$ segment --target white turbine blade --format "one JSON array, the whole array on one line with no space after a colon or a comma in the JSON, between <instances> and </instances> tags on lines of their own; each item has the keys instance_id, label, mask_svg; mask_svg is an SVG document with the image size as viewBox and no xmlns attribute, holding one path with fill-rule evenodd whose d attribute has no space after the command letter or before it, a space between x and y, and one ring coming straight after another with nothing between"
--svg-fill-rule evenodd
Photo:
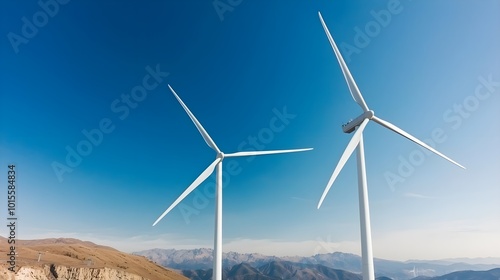
<instances>
[{"instance_id":1,"label":"white turbine blade","mask_svg":"<svg viewBox=\"0 0 500 280\"><path fill-rule=\"evenodd\" d=\"M447 160L456 165L464 169L466 168L443 154L439 152L422 141L421 141L415 137L394 125L377 117L373 116L372 120L385 127L401 135L410 140L431 151Z\"/></svg>"},{"instance_id":2,"label":"white turbine blade","mask_svg":"<svg viewBox=\"0 0 500 280\"><path fill-rule=\"evenodd\" d=\"M323 27L333 49L339 63L352 96L355 101L360 105L364 112L369 111L369 109L364 100L356 84L354 79L351 74L345 62L326 25L324 21L320 12L318 12L319 17Z\"/></svg>"},{"instance_id":3,"label":"white turbine blade","mask_svg":"<svg viewBox=\"0 0 500 280\"><path fill-rule=\"evenodd\" d=\"M215 150L217 153L221 153L219 149L206 131L201 124L192 113L176 93L173 88L169 85L168 86L176 98L184 109L195 125L204 139L208 146Z\"/></svg>"},{"instance_id":4,"label":"white turbine blade","mask_svg":"<svg viewBox=\"0 0 500 280\"><path fill-rule=\"evenodd\" d=\"M216 166L221 160L221 158L217 158L212 164L208 166L188 188L182 193L166 211L164 211L162 215L154 222L153 226L154 226L167 214L176 206L188 195L205 180L212 174Z\"/></svg>"},{"instance_id":5,"label":"white turbine blade","mask_svg":"<svg viewBox=\"0 0 500 280\"><path fill-rule=\"evenodd\" d=\"M307 148L303 149L299 149L283 150L260 151L253 151L239 152L223 155L226 157L233 157L250 156L267 155L274 154L287 153L300 152L312 150L314 148Z\"/></svg>"},{"instance_id":6,"label":"white turbine blade","mask_svg":"<svg viewBox=\"0 0 500 280\"><path fill-rule=\"evenodd\" d=\"M369 121L369 119L365 119L360 125L356 132L354 134L347 146L338 163L323 193L317 207L319 210L326 196L338 175L353 152L359 143L364 129Z\"/></svg>"}]
</instances>

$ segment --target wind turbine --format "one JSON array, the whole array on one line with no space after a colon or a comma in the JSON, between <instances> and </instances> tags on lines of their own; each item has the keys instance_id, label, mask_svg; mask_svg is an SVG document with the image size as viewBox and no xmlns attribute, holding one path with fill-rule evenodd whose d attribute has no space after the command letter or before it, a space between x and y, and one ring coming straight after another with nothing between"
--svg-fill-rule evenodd
<instances>
[{"instance_id":1,"label":"wind turbine","mask_svg":"<svg viewBox=\"0 0 500 280\"><path fill-rule=\"evenodd\" d=\"M415 266L414 266L413 270L408 271L411 273L412 273L414 278L418 276L417 273L418 275L418 273Z\"/></svg>"},{"instance_id":2,"label":"wind turbine","mask_svg":"<svg viewBox=\"0 0 500 280\"><path fill-rule=\"evenodd\" d=\"M195 180L172 204L154 223L153 227L178 204L213 173L216 168L216 196L215 221L214 244L214 255L213 280L222 280L222 163L225 158L231 157L254 156L274 154L298 152L312 150L312 148L302 149L283 150L261 151L248 151L225 154L220 150L201 124L192 113L176 93L170 85L167 85L186 112L194 124L209 147L213 149L217 153L216 158Z\"/></svg>"},{"instance_id":3,"label":"wind turbine","mask_svg":"<svg viewBox=\"0 0 500 280\"><path fill-rule=\"evenodd\" d=\"M370 120L371 120L387 128L416 143L464 169L464 167L403 130L392 124L375 116L374 111L369 109L362 96L355 82L322 17L320 12L318 12L319 18L339 63L349 89L354 100L362 108L363 113L348 123L342 126L344 133L351 133L357 130L348 144L337 165L324 191L318 204L318 210L336 178L351 155L356 147L357 150L358 186L359 198L360 220L363 274L363 279L368 280L375 280L374 273L369 207L365 161L363 139L363 131Z\"/></svg>"}]
</instances>

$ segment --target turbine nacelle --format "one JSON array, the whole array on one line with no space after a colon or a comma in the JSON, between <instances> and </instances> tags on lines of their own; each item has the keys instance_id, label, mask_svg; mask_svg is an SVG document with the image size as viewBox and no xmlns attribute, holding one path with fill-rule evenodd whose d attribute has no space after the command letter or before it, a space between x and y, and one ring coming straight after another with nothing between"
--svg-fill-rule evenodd
<instances>
[{"instance_id":1,"label":"turbine nacelle","mask_svg":"<svg viewBox=\"0 0 500 280\"><path fill-rule=\"evenodd\" d=\"M353 120L351 120L347 123L342 125L342 130L343 128L344 133L350 133L354 132L357 127L366 119L370 119L371 120L374 116L374 111L372 110L368 110Z\"/></svg>"}]
</instances>

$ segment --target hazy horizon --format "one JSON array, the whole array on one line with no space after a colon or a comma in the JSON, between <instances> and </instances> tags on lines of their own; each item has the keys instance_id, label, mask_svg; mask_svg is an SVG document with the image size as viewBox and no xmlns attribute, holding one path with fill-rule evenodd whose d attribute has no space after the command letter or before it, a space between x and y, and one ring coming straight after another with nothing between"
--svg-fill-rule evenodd
<instances>
[{"instance_id":1,"label":"hazy horizon","mask_svg":"<svg viewBox=\"0 0 500 280\"><path fill-rule=\"evenodd\" d=\"M204 246L182 246L177 248L173 247L167 247L163 248L157 247L140 249L137 245L133 246L137 249L126 249L128 246L122 247L127 242L95 239L81 239L76 236L75 237L59 236L54 236L52 237L46 237L30 239L24 239L22 240L50 239L69 238L67 239L74 238L85 242L87 241L92 242L98 245L109 246L124 252L129 253L133 253L157 249L164 250L189 250L204 249L213 250L213 245L211 244ZM383 259L406 262L409 261L454 261L456 260L461 261L465 259L469 259L470 263L481 264L496 264L500 265L500 256L465 257L442 258L434 259L396 259L382 258L375 255L374 258ZM337 253L352 254L360 256L360 252L350 252L335 250L326 251L326 247L311 254L296 254L294 255L286 254L264 253L250 250L227 250L223 248L223 253L229 253L231 252L243 254L259 254L268 256L287 257L306 257L313 256L317 254L324 254ZM496 262L486 262L474 261L477 260L488 260L488 258ZM116 248L111 245L114 243L119 244ZM0 237L4 238L6 237L0 236Z\"/></svg>"}]
</instances>

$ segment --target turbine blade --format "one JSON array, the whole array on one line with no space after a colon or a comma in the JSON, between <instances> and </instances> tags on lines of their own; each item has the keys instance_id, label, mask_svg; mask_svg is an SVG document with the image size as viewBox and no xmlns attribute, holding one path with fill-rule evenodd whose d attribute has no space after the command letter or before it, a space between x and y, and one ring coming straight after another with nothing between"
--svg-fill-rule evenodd
<instances>
[{"instance_id":1,"label":"turbine blade","mask_svg":"<svg viewBox=\"0 0 500 280\"><path fill-rule=\"evenodd\" d=\"M221 152L215 143L206 131L201 124L192 113L176 93L173 88L169 85L168 86L174 95L186 112L199 131L205 141L209 147L210 147L218 153L220 153Z\"/></svg>"},{"instance_id":2,"label":"turbine blade","mask_svg":"<svg viewBox=\"0 0 500 280\"><path fill-rule=\"evenodd\" d=\"M369 109L364 100L362 96L360 91L357 86L354 79L351 74L343 58L326 25L324 21L320 12L318 12L319 17L325 32L329 40L335 54L339 63L352 96L355 101L360 105L364 112L369 111Z\"/></svg>"},{"instance_id":3,"label":"turbine blade","mask_svg":"<svg viewBox=\"0 0 500 280\"><path fill-rule=\"evenodd\" d=\"M188 188L179 196L167 210L163 212L163 214L153 223L153 227L154 226L166 215L176 206L188 195L205 180L212 174L216 166L221 160L221 158L217 158L212 164L208 166Z\"/></svg>"},{"instance_id":4,"label":"turbine blade","mask_svg":"<svg viewBox=\"0 0 500 280\"><path fill-rule=\"evenodd\" d=\"M385 127L397 133L410 140L431 151L445 159L458 166L464 169L466 168L438 151L428 145L427 144L408 133L394 125L375 116L372 119L372 120Z\"/></svg>"},{"instance_id":5,"label":"turbine blade","mask_svg":"<svg viewBox=\"0 0 500 280\"><path fill-rule=\"evenodd\" d=\"M365 119L360 125L356 132L354 134L347 146L338 163L321 197L317 207L319 209L321 206L334 181L355 149L359 143L362 135L362 133L370 119Z\"/></svg>"},{"instance_id":6,"label":"turbine blade","mask_svg":"<svg viewBox=\"0 0 500 280\"><path fill-rule=\"evenodd\" d=\"M233 157L250 156L267 155L274 154L287 153L300 152L312 150L314 148L307 148L303 149L299 149L283 150L260 151L251 151L239 152L223 155L226 157Z\"/></svg>"}]
</instances>

